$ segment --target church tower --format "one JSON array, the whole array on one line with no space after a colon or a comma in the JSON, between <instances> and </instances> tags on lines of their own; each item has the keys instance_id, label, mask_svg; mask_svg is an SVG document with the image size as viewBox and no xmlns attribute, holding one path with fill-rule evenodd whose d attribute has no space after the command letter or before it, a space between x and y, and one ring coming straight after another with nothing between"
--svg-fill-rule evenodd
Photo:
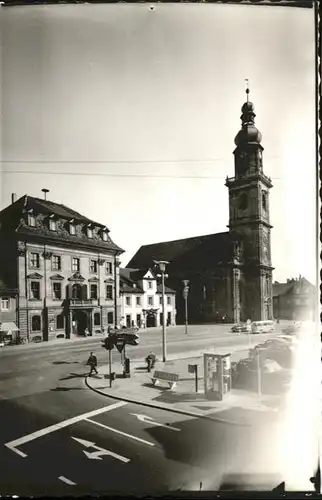
<instances>
[{"instance_id":1,"label":"church tower","mask_svg":"<svg viewBox=\"0 0 322 500\"><path fill-rule=\"evenodd\" d=\"M236 147L233 153L235 158L235 177L226 179L226 185L229 191L229 230L238 248L238 259L233 259L232 276L232 297L234 321L244 321L250 318L252 321L272 319L273 315L272 306L272 273L273 269L271 261L271 232L269 202L269 192L272 187L271 179L263 173L263 148L261 144L262 135L255 126L254 104L249 101L249 88L246 89L247 101L243 104L241 118L242 124L241 129L235 138Z\"/></svg>"}]
</instances>

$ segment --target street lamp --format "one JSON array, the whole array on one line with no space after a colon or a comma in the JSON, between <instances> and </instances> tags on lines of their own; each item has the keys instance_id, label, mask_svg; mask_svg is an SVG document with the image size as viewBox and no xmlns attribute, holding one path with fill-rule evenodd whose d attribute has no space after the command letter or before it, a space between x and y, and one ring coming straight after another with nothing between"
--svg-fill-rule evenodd
<instances>
[{"instance_id":1,"label":"street lamp","mask_svg":"<svg viewBox=\"0 0 322 500\"><path fill-rule=\"evenodd\" d=\"M160 270L161 274L162 292L162 346L163 362L167 361L166 360L166 340L165 319L165 286L164 282L165 278L169 276L165 274L166 265L170 263L167 261L155 261L154 259L154 264L158 266ZM161 275L156 275L159 276Z\"/></svg>"},{"instance_id":2,"label":"street lamp","mask_svg":"<svg viewBox=\"0 0 322 500\"><path fill-rule=\"evenodd\" d=\"M185 334L189 333L188 332L188 302L187 302L189 290L189 286L188 286L190 282L189 280L183 280L183 286L184 284L183 293L183 297L185 301Z\"/></svg>"},{"instance_id":3,"label":"street lamp","mask_svg":"<svg viewBox=\"0 0 322 500\"><path fill-rule=\"evenodd\" d=\"M119 292L118 288L119 282L118 269L120 266L120 261L117 256L115 256L114 261L114 325L115 329L117 329L119 320L118 319L118 298Z\"/></svg>"}]
</instances>

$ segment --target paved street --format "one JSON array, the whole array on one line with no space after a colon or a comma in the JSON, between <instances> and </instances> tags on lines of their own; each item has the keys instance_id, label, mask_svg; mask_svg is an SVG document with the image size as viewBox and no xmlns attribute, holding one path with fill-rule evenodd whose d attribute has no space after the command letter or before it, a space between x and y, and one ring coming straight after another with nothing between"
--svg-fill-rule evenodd
<instances>
[{"instance_id":1,"label":"paved street","mask_svg":"<svg viewBox=\"0 0 322 500\"><path fill-rule=\"evenodd\" d=\"M99 362L106 363L108 353L100 347L100 341L77 342L32 348L3 349L0 353L0 428L1 492L7 494L30 495L66 495L120 492L129 493L163 492L178 489L199 490L201 481L203 489L218 489L226 473L255 472L274 475L263 480L267 488L274 487L279 481L276 457L277 442L275 448L271 446L279 421L268 421L255 428L240 427L177 414L159 409L148 408L137 404L127 404L92 392L85 386L84 377L89 371L85 364L90 350L97 351ZM183 344L183 330L178 327L169 338L168 354L205 348L213 338L216 345L227 347L248 342L247 336L226 333L227 327L191 328L190 337ZM159 339L155 332L142 332L140 347L128 349L128 355L143 358L151 348L160 356ZM257 480L253 478L253 488Z\"/></svg>"}]
</instances>

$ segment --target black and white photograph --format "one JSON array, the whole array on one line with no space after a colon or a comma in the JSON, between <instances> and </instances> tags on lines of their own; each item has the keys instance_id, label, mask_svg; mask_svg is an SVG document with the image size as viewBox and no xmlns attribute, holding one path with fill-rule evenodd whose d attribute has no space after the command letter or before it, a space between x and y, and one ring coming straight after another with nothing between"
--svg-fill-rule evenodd
<instances>
[{"instance_id":1,"label":"black and white photograph","mask_svg":"<svg viewBox=\"0 0 322 500\"><path fill-rule=\"evenodd\" d=\"M95 495L148 496L262 491L315 492L319 489L321 401L319 186L317 159L317 63L316 30L318 2L143 2L5 5L0 10L0 494L37 497Z\"/></svg>"}]
</instances>

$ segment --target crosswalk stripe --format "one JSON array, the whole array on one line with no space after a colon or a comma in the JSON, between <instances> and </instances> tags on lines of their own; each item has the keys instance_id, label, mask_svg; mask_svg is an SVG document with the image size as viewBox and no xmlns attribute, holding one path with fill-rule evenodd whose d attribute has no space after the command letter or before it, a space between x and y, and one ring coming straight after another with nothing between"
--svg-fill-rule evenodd
<instances>
[{"instance_id":1,"label":"crosswalk stripe","mask_svg":"<svg viewBox=\"0 0 322 500\"><path fill-rule=\"evenodd\" d=\"M58 479L65 483L69 485L76 485L76 483L63 476L59 476Z\"/></svg>"}]
</instances>

